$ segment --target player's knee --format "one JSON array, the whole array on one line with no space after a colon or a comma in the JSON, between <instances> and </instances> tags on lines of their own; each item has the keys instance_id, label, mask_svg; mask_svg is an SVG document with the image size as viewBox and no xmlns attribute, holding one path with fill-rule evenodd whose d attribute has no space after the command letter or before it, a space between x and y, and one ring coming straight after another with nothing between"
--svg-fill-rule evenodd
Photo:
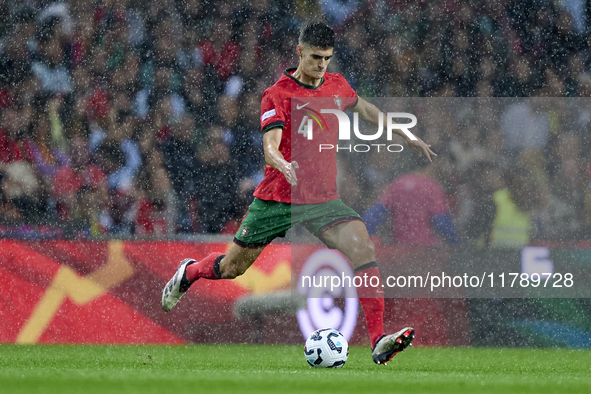
<instances>
[{"instance_id":1,"label":"player's knee","mask_svg":"<svg viewBox=\"0 0 591 394\"><path fill-rule=\"evenodd\" d=\"M366 255L370 255L375 256L375 244L368 238L363 244L364 254Z\"/></svg>"},{"instance_id":2,"label":"player's knee","mask_svg":"<svg viewBox=\"0 0 591 394\"><path fill-rule=\"evenodd\" d=\"M355 260L361 259L359 260L375 259L375 244L369 238L365 240L358 243L354 248L353 255Z\"/></svg>"}]
</instances>

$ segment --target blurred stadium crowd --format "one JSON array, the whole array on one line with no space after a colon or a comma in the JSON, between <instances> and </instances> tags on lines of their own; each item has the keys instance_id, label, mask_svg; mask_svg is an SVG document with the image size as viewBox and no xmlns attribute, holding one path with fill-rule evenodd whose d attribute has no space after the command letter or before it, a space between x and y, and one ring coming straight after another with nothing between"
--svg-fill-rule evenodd
<instances>
[{"instance_id":1,"label":"blurred stadium crowd","mask_svg":"<svg viewBox=\"0 0 591 394\"><path fill-rule=\"evenodd\" d=\"M330 71L342 73L362 97L589 97L591 93L591 37L585 1L513 1L299 0L293 1L247 0L210 1L196 0L85 0L67 1L23 0L0 2L0 237L56 237L145 236L168 237L178 234L234 233L252 198L252 192L264 171L259 117L261 93L288 67L297 66L296 48L299 26L310 19L323 19L335 27L338 41ZM440 154L431 175L443 186L457 231L464 242L488 244L503 199L493 197L498 190L509 189L513 206L528 223L518 228L527 233L526 243L534 239L579 240L590 236L591 222L589 115L567 131L549 110L538 120L534 110L530 138L515 137L494 118L484 128L477 122L459 127L443 127L436 121L419 133ZM394 164L370 153L360 160L358 155L343 155L339 160L343 199L361 213L372 205L395 177L412 170L410 153Z\"/></svg>"}]
</instances>

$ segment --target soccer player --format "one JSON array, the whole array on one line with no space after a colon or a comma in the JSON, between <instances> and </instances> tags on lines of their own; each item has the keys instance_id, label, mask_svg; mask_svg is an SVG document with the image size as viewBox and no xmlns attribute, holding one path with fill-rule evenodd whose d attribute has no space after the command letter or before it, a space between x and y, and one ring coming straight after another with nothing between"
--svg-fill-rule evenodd
<instances>
[{"instance_id":1,"label":"soccer player","mask_svg":"<svg viewBox=\"0 0 591 394\"><path fill-rule=\"evenodd\" d=\"M400 244L431 245L440 245L444 241L450 245L459 245L459 239L455 230L443 187L437 178L437 163L433 164L425 163L419 163L417 168L413 171L396 178L390 183L374 205L361 215L370 234L375 234L378 227L389 218L394 242Z\"/></svg>"},{"instance_id":2,"label":"soccer player","mask_svg":"<svg viewBox=\"0 0 591 394\"><path fill-rule=\"evenodd\" d=\"M325 72L333 54L334 42L334 31L323 23L310 23L302 29L296 50L300 60L297 69L287 69L277 82L263 93L261 108L261 125L266 165L265 176L254 192L255 197L226 255L214 252L198 262L190 258L183 260L174 275L162 290L162 309L171 311L193 283L199 279L232 279L242 274L251 266L262 251L274 238L285 235L286 231L295 224L301 224L329 247L340 251L350 260L356 276L379 277L374 247L364 223L358 214L339 199L336 186L336 158L334 150L327 152L304 148L293 153L292 148L306 143L304 136L291 132L298 127L291 120L291 98L326 98L336 107L356 112L362 120L378 125L380 111L373 105L359 97L341 74ZM360 303L364 312L372 348L372 358L376 364L386 364L396 354L410 345L414 337L414 329L407 327L394 334L385 335L383 328L384 299L381 283L376 287L369 286L357 288ZM397 131L420 156L425 155L430 161L435 154L426 143L419 139L414 140ZM338 127L328 127L323 133L316 133L322 141L336 144ZM311 102L305 101L295 107L300 110Z\"/></svg>"}]
</instances>

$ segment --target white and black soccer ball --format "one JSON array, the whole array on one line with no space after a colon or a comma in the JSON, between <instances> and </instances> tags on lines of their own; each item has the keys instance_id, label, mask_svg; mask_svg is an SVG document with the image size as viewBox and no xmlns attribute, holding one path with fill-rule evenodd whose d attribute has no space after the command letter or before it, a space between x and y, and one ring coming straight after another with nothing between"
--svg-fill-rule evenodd
<instances>
[{"instance_id":1,"label":"white and black soccer ball","mask_svg":"<svg viewBox=\"0 0 591 394\"><path fill-rule=\"evenodd\" d=\"M310 366L322 368L338 368L343 366L348 358L349 350L348 342L340 332L331 328L315 330L309 337L306 342L304 351L306 360Z\"/></svg>"}]
</instances>

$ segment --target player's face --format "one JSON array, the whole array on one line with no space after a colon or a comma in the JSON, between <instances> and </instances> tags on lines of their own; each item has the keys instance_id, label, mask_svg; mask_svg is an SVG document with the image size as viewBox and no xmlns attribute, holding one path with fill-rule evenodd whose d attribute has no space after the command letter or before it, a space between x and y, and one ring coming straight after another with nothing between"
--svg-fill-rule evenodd
<instances>
[{"instance_id":1,"label":"player's face","mask_svg":"<svg viewBox=\"0 0 591 394\"><path fill-rule=\"evenodd\" d=\"M298 45L298 54L300 57L300 64L302 71L312 79L321 79L326 71L333 54L333 48L323 49L305 45Z\"/></svg>"}]
</instances>

